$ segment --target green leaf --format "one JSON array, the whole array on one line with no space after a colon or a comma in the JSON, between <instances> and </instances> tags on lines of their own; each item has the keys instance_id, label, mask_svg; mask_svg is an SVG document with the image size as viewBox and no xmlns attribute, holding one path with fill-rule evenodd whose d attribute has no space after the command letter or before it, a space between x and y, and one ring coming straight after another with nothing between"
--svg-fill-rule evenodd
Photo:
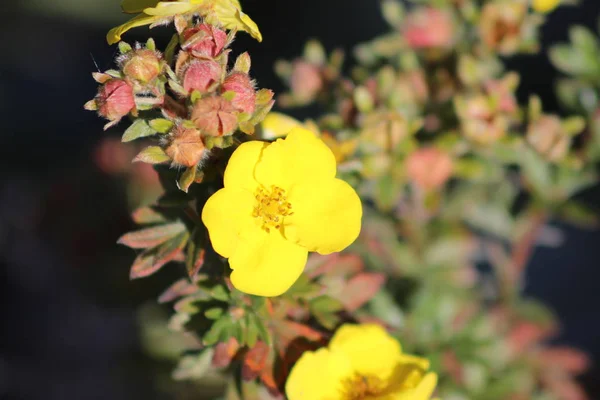
<instances>
[{"instance_id":1,"label":"green leaf","mask_svg":"<svg viewBox=\"0 0 600 400\"><path fill-rule=\"evenodd\" d=\"M179 44L179 35L175 34L174 34L168 44L166 48L164 53L165 59L168 64L171 64L174 58L174 55L177 48Z\"/></svg>"},{"instance_id":2,"label":"green leaf","mask_svg":"<svg viewBox=\"0 0 600 400\"><path fill-rule=\"evenodd\" d=\"M370 112L374 106L374 100L371 94L366 87L360 86L354 92L354 101L357 107L361 112L366 113Z\"/></svg>"},{"instance_id":3,"label":"green leaf","mask_svg":"<svg viewBox=\"0 0 600 400\"><path fill-rule=\"evenodd\" d=\"M325 65L327 61L327 57L326 52L323 46L319 41L315 40L311 40L306 43L304 51L303 58L310 63L316 65L321 66Z\"/></svg>"},{"instance_id":4,"label":"green leaf","mask_svg":"<svg viewBox=\"0 0 600 400\"><path fill-rule=\"evenodd\" d=\"M155 51L156 49L156 44L153 38L149 38L146 43L146 47L148 50Z\"/></svg>"},{"instance_id":5,"label":"green leaf","mask_svg":"<svg viewBox=\"0 0 600 400\"><path fill-rule=\"evenodd\" d=\"M220 341L226 341L232 332L233 324L229 315L227 314L217 320L203 337L203 344L206 346L211 346L215 344Z\"/></svg>"},{"instance_id":6,"label":"green leaf","mask_svg":"<svg viewBox=\"0 0 600 400\"><path fill-rule=\"evenodd\" d=\"M536 153L530 149L523 149L520 159L524 174L536 193L544 199L552 187L552 177L550 165L546 162Z\"/></svg>"},{"instance_id":7,"label":"green leaf","mask_svg":"<svg viewBox=\"0 0 600 400\"><path fill-rule=\"evenodd\" d=\"M160 164L169 162L171 159L164 151L161 147L157 146L149 146L143 150L134 158L133 162L143 162L151 164Z\"/></svg>"},{"instance_id":8,"label":"green leaf","mask_svg":"<svg viewBox=\"0 0 600 400\"><path fill-rule=\"evenodd\" d=\"M271 345L271 336L259 315L258 315L254 313L250 313L251 318L258 332L259 338L269 346Z\"/></svg>"},{"instance_id":9,"label":"green leaf","mask_svg":"<svg viewBox=\"0 0 600 400\"><path fill-rule=\"evenodd\" d=\"M228 302L230 299L229 293L226 288L222 285L215 285L210 292L210 294L214 299L219 300L224 302Z\"/></svg>"},{"instance_id":10,"label":"green leaf","mask_svg":"<svg viewBox=\"0 0 600 400\"><path fill-rule=\"evenodd\" d=\"M599 219L597 211L592 209L581 203L573 202L568 202L559 211L558 213L561 218L579 227L588 228L596 228L598 225Z\"/></svg>"},{"instance_id":11,"label":"green leaf","mask_svg":"<svg viewBox=\"0 0 600 400\"><path fill-rule=\"evenodd\" d=\"M122 142L125 143L144 137L156 135L156 131L151 127L145 119L136 119L130 127L126 130L121 139Z\"/></svg>"},{"instance_id":12,"label":"green leaf","mask_svg":"<svg viewBox=\"0 0 600 400\"><path fill-rule=\"evenodd\" d=\"M204 314L208 319L215 320L219 319L223 314L224 310L220 307L215 307L207 310L206 310Z\"/></svg>"},{"instance_id":13,"label":"green leaf","mask_svg":"<svg viewBox=\"0 0 600 400\"><path fill-rule=\"evenodd\" d=\"M189 188L194 181L196 176L197 168L196 166L192 166L194 167L187 168L180 178L177 182L177 185L179 189L186 193L188 193Z\"/></svg>"},{"instance_id":14,"label":"green leaf","mask_svg":"<svg viewBox=\"0 0 600 400\"><path fill-rule=\"evenodd\" d=\"M160 133L168 133L172 128L174 124L173 122L167 119L162 118L158 118L156 119L150 120L149 124L151 128Z\"/></svg>"},{"instance_id":15,"label":"green leaf","mask_svg":"<svg viewBox=\"0 0 600 400\"><path fill-rule=\"evenodd\" d=\"M316 298L310 301L310 308L317 312L323 312L330 313L337 312L343 310L343 304L338 300L328 296L324 295Z\"/></svg>"},{"instance_id":16,"label":"green leaf","mask_svg":"<svg viewBox=\"0 0 600 400\"><path fill-rule=\"evenodd\" d=\"M251 64L251 60L250 56L248 52L244 52L236 59L233 70L237 72L239 72L247 74L250 72Z\"/></svg>"},{"instance_id":17,"label":"green leaf","mask_svg":"<svg viewBox=\"0 0 600 400\"><path fill-rule=\"evenodd\" d=\"M120 41L118 44L119 52L122 54L128 53L128 52L132 51L132 46L127 43L123 41Z\"/></svg>"},{"instance_id":18,"label":"green leaf","mask_svg":"<svg viewBox=\"0 0 600 400\"><path fill-rule=\"evenodd\" d=\"M245 342L247 346L251 348L255 346L257 342L259 334L259 330L254 321L256 321L252 317L253 313L247 313L244 317L246 327Z\"/></svg>"}]
</instances>

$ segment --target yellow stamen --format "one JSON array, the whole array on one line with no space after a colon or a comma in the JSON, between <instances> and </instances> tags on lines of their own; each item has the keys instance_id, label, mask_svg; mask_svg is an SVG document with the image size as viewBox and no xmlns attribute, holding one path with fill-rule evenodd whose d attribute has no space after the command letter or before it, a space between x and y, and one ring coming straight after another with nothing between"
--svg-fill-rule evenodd
<instances>
[{"instance_id":1,"label":"yellow stamen","mask_svg":"<svg viewBox=\"0 0 600 400\"><path fill-rule=\"evenodd\" d=\"M284 189L274 186L269 190L261 186L257 190L255 196L257 203L254 208L253 213L253 217L257 218L266 232L270 232L270 228L280 229L283 222L284 217L289 216L293 214L291 204L287 201L287 197Z\"/></svg>"},{"instance_id":2,"label":"yellow stamen","mask_svg":"<svg viewBox=\"0 0 600 400\"><path fill-rule=\"evenodd\" d=\"M385 390L385 384L379 378L371 376L363 376L358 374L344 382L344 387L342 391L344 400L362 400L369 397L382 394Z\"/></svg>"}]
</instances>

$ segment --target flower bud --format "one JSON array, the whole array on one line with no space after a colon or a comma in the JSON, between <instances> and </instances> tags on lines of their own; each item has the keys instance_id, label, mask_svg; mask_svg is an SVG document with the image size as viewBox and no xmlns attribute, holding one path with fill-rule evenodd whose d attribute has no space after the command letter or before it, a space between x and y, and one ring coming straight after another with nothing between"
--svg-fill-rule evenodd
<instances>
[{"instance_id":1,"label":"flower bud","mask_svg":"<svg viewBox=\"0 0 600 400\"><path fill-rule=\"evenodd\" d=\"M144 49L135 51L133 55L125 60L123 64L123 73L129 78L144 83L150 82L160 75L162 69L160 56L155 52L150 50Z\"/></svg>"},{"instance_id":2,"label":"flower bud","mask_svg":"<svg viewBox=\"0 0 600 400\"><path fill-rule=\"evenodd\" d=\"M571 142L570 136L564 130L560 118L553 115L543 115L537 120L531 123L528 128L526 136L527 142L540 154L547 158L548 160L556 162L561 160L567 155Z\"/></svg>"},{"instance_id":3,"label":"flower bud","mask_svg":"<svg viewBox=\"0 0 600 400\"><path fill-rule=\"evenodd\" d=\"M437 189L443 186L451 176L453 167L453 162L451 158L447 153L435 148L423 148L416 151L409 156L406 161L406 169L408 177L418 186L426 190L430 190Z\"/></svg>"},{"instance_id":4,"label":"flower bud","mask_svg":"<svg viewBox=\"0 0 600 400\"><path fill-rule=\"evenodd\" d=\"M447 12L434 8L425 8L409 14L404 32L404 37L409 46L414 49L427 48L442 48L449 47L453 44L454 36L454 27L451 15Z\"/></svg>"},{"instance_id":5,"label":"flower bud","mask_svg":"<svg viewBox=\"0 0 600 400\"><path fill-rule=\"evenodd\" d=\"M232 134L236 128L238 124L236 111L232 103L221 97L216 96L201 99L196 102L192 111L192 120L197 127L205 134L216 137Z\"/></svg>"},{"instance_id":6,"label":"flower bud","mask_svg":"<svg viewBox=\"0 0 600 400\"><path fill-rule=\"evenodd\" d=\"M256 107L256 93L252 82L247 74L239 72L236 72L229 75L225 80L222 86L222 91L226 92L230 91L235 93L235 97L231 101L232 105L237 109L248 114L253 114Z\"/></svg>"},{"instance_id":7,"label":"flower bud","mask_svg":"<svg viewBox=\"0 0 600 400\"><path fill-rule=\"evenodd\" d=\"M111 121L118 121L125 116L135 108L135 103L133 89L126 81L119 79L111 79L101 86L95 100L97 105L99 114Z\"/></svg>"},{"instance_id":8,"label":"flower bud","mask_svg":"<svg viewBox=\"0 0 600 400\"><path fill-rule=\"evenodd\" d=\"M182 35L184 40L183 49L190 52L197 57L204 57L215 58L222 52L227 42L227 34L222 30L214 26L205 24L198 25L199 26L185 30Z\"/></svg>"},{"instance_id":9,"label":"flower bud","mask_svg":"<svg viewBox=\"0 0 600 400\"><path fill-rule=\"evenodd\" d=\"M199 61L194 61L189 64L185 70L183 76L183 84L184 90L190 93L194 90L197 90L202 93L206 93L212 85L220 80L222 72L222 67L217 62L210 60L203 60Z\"/></svg>"},{"instance_id":10,"label":"flower bud","mask_svg":"<svg viewBox=\"0 0 600 400\"><path fill-rule=\"evenodd\" d=\"M182 126L177 126L171 134L172 140L164 152L172 159L175 164L190 167L196 166L204 156L206 150L199 130L191 128L186 128Z\"/></svg>"},{"instance_id":11,"label":"flower bud","mask_svg":"<svg viewBox=\"0 0 600 400\"><path fill-rule=\"evenodd\" d=\"M324 83L318 66L314 65L302 60L294 62L292 74L290 80L291 91L296 98L301 101L309 101L318 95L319 91L323 88Z\"/></svg>"},{"instance_id":12,"label":"flower bud","mask_svg":"<svg viewBox=\"0 0 600 400\"><path fill-rule=\"evenodd\" d=\"M480 34L484 42L490 49L495 50L503 55L511 55L518 51L521 45L521 37L527 11L525 4L520 2L506 3L488 3L484 6L479 23Z\"/></svg>"}]
</instances>

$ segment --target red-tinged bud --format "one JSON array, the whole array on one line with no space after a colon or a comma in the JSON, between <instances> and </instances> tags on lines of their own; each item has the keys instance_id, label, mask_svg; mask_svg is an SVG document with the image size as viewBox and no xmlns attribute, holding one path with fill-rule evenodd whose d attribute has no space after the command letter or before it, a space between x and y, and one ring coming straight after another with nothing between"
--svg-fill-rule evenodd
<instances>
[{"instance_id":1,"label":"red-tinged bud","mask_svg":"<svg viewBox=\"0 0 600 400\"><path fill-rule=\"evenodd\" d=\"M193 90L197 90L202 93L206 93L212 85L220 80L222 72L222 67L217 62L210 60L204 60L200 61L194 61L189 64L185 70L183 78L183 88L190 94Z\"/></svg>"},{"instance_id":2,"label":"red-tinged bud","mask_svg":"<svg viewBox=\"0 0 600 400\"><path fill-rule=\"evenodd\" d=\"M221 97L209 97L198 100L195 104L192 113L192 120L197 127L205 134L216 137L232 134L236 128L238 123L237 119L236 110L232 103Z\"/></svg>"},{"instance_id":3,"label":"red-tinged bud","mask_svg":"<svg viewBox=\"0 0 600 400\"><path fill-rule=\"evenodd\" d=\"M144 83L152 82L156 77L158 77L162 70L162 62L160 57L156 52L145 49L135 51L131 57L127 57L123 64L123 73L129 78Z\"/></svg>"},{"instance_id":4,"label":"red-tinged bud","mask_svg":"<svg viewBox=\"0 0 600 400\"><path fill-rule=\"evenodd\" d=\"M135 107L135 103L133 89L126 81L119 79L111 79L100 87L96 100L99 114L111 121L117 121L131 112Z\"/></svg>"},{"instance_id":5,"label":"red-tinged bud","mask_svg":"<svg viewBox=\"0 0 600 400\"><path fill-rule=\"evenodd\" d=\"M184 40L183 49L190 52L197 57L206 57L215 58L222 52L227 42L227 34L222 30L211 25L203 24L196 27L185 30L182 35Z\"/></svg>"},{"instance_id":6,"label":"red-tinged bud","mask_svg":"<svg viewBox=\"0 0 600 400\"><path fill-rule=\"evenodd\" d=\"M231 102L236 109L249 114L253 114L256 108L256 93L252 82L250 78L246 73L236 72L228 76L225 80L222 86L222 91L226 92L230 91L235 93L235 96Z\"/></svg>"},{"instance_id":7,"label":"red-tinged bud","mask_svg":"<svg viewBox=\"0 0 600 400\"><path fill-rule=\"evenodd\" d=\"M195 129L186 128L182 126L177 126L172 133L172 141L165 151L168 156L172 159L175 164L190 167L196 166L204 156L206 150L199 130Z\"/></svg>"},{"instance_id":8,"label":"red-tinged bud","mask_svg":"<svg viewBox=\"0 0 600 400\"><path fill-rule=\"evenodd\" d=\"M435 148L423 148L411 154L406 161L406 169L408 177L417 185L426 190L431 190L439 188L446 183L452 174L453 162L451 158L447 153Z\"/></svg>"},{"instance_id":9,"label":"red-tinged bud","mask_svg":"<svg viewBox=\"0 0 600 400\"><path fill-rule=\"evenodd\" d=\"M290 81L291 90L295 97L302 101L309 101L313 99L323 87L324 83L319 67L304 61L300 60L295 62L294 61L292 75Z\"/></svg>"},{"instance_id":10,"label":"red-tinged bud","mask_svg":"<svg viewBox=\"0 0 600 400\"><path fill-rule=\"evenodd\" d=\"M451 15L447 12L434 8L418 9L409 15L404 33L405 40L411 48L442 48L449 47L453 44L454 36L454 26Z\"/></svg>"}]
</instances>

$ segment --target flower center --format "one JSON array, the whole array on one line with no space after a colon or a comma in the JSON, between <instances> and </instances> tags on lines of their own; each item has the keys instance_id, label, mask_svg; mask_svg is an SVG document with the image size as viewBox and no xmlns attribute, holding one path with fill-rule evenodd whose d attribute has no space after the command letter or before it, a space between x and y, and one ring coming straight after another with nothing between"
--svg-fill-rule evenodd
<instances>
[{"instance_id":1,"label":"flower center","mask_svg":"<svg viewBox=\"0 0 600 400\"><path fill-rule=\"evenodd\" d=\"M346 380L343 387L343 400L362 400L372 396L380 395L386 390L385 385L380 378L372 376L364 376L356 374L355 376Z\"/></svg>"},{"instance_id":2,"label":"flower center","mask_svg":"<svg viewBox=\"0 0 600 400\"><path fill-rule=\"evenodd\" d=\"M284 217L289 216L293 214L291 204L287 201L287 197L284 189L278 187L273 185L269 190L261 186L256 190L255 197L257 201L253 211L253 217L257 218L266 232L270 232L270 228L280 229Z\"/></svg>"}]
</instances>

